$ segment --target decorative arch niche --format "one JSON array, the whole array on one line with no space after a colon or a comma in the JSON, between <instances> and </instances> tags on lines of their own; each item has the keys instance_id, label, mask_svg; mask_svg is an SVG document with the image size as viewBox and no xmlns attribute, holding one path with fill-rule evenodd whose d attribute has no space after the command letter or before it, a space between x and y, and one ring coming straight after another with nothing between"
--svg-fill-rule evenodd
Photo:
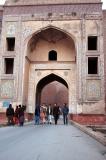
<instances>
[{"instance_id":1,"label":"decorative arch niche","mask_svg":"<svg viewBox=\"0 0 106 160\"><path fill-rule=\"evenodd\" d=\"M41 99L41 93L44 87L49 84L55 81L63 85L68 91L68 86L66 81L60 77L60 78L53 74L52 75L52 70L50 75L41 80L37 86L37 88L33 89L33 95L36 97L31 100L29 100L31 96L32 92L32 90L29 89L29 86L34 85L36 85L37 81L35 80L34 82L34 78L38 78L34 76L34 70L41 69L41 71L43 66L44 66L43 70L48 72L48 70L53 69L49 67L55 64L55 68L58 70L60 70L61 66L64 71L63 74L64 74L66 70L64 67L65 66L72 66L72 71L76 63L76 58L75 39L69 34L68 34L62 30L54 27L49 26L49 27L39 30L31 36L29 42L28 40L27 49L27 53L25 61L25 69L23 95L23 101L24 101L33 106L35 106L35 103L40 103ZM52 51L53 54L53 51L57 52L57 60L53 61L54 63L51 63L48 58L48 54ZM34 77L33 79L33 85L32 82L32 77ZM64 77L64 76L65 75L61 76ZM75 74L75 69L74 72ZM43 88L42 86L43 83ZM36 67L37 65L37 69ZM36 92L36 96L35 94Z\"/></svg>"},{"instance_id":2,"label":"decorative arch niche","mask_svg":"<svg viewBox=\"0 0 106 160\"><path fill-rule=\"evenodd\" d=\"M58 54L58 61L75 61L76 52L75 49L75 45L74 41L69 35L62 31L55 28L49 27L44 29L43 29L40 31L34 34L33 34L28 43L27 48L27 56L30 61L48 61L48 53L53 50L54 52L55 50Z\"/></svg>"}]
</instances>

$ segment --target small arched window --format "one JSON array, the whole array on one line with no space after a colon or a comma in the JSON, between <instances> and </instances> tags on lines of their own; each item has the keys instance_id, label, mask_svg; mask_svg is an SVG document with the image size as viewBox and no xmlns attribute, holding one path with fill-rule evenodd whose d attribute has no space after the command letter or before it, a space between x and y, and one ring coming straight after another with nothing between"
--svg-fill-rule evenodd
<instances>
[{"instance_id":1,"label":"small arched window","mask_svg":"<svg viewBox=\"0 0 106 160\"><path fill-rule=\"evenodd\" d=\"M51 61L57 61L57 52L55 50L51 50L49 53L49 55L48 59Z\"/></svg>"}]
</instances>

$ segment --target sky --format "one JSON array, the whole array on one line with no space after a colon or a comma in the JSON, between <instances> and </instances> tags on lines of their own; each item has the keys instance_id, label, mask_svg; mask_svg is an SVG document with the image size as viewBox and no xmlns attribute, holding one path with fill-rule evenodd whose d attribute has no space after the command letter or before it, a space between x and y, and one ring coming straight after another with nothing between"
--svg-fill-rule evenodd
<instances>
[{"instance_id":1,"label":"sky","mask_svg":"<svg viewBox=\"0 0 106 160\"><path fill-rule=\"evenodd\" d=\"M102 0L103 4L103 9L106 9L106 0ZM4 4L5 0L0 0L0 4Z\"/></svg>"}]
</instances>

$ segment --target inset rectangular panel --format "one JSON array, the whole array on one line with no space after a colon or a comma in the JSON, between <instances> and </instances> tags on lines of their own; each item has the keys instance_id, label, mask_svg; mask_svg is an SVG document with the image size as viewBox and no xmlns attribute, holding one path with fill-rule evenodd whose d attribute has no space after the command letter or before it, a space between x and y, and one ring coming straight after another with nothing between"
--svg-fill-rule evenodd
<instances>
[{"instance_id":1,"label":"inset rectangular panel","mask_svg":"<svg viewBox=\"0 0 106 160\"><path fill-rule=\"evenodd\" d=\"M15 97L15 92L14 81L12 80L3 80L1 81L0 90L0 98L5 99L11 99Z\"/></svg>"},{"instance_id":2,"label":"inset rectangular panel","mask_svg":"<svg viewBox=\"0 0 106 160\"><path fill-rule=\"evenodd\" d=\"M101 81L99 80L87 80L87 91L86 96L87 94L87 100L95 101L96 100L100 100L101 94Z\"/></svg>"}]
</instances>

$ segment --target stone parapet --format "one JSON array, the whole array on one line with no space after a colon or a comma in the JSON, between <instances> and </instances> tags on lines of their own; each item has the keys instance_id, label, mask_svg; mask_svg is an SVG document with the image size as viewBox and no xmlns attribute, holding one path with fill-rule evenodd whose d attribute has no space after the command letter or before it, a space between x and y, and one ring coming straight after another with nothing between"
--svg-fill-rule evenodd
<instances>
[{"instance_id":1,"label":"stone parapet","mask_svg":"<svg viewBox=\"0 0 106 160\"><path fill-rule=\"evenodd\" d=\"M101 3L101 0L51 0L53 1L49 0L29 0L31 1L27 0L7 0L5 3L5 5L9 5L7 6L12 5L31 5L46 4L63 4L61 3L65 4L80 3L86 3L84 4L89 3Z\"/></svg>"},{"instance_id":2,"label":"stone parapet","mask_svg":"<svg viewBox=\"0 0 106 160\"><path fill-rule=\"evenodd\" d=\"M74 16L77 12L77 14L82 13L80 14L85 14L89 13L87 14L96 13L102 13L102 4L61 4L57 5L57 4L50 5L44 4L46 5L41 4L43 5L34 5L30 6L32 5L26 6L27 5L23 6L4 6L4 10L3 14L6 15L17 15L28 14L26 15L31 14L40 14L51 13L55 13L59 14L62 13L67 14L74 13Z\"/></svg>"}]
</instances>

